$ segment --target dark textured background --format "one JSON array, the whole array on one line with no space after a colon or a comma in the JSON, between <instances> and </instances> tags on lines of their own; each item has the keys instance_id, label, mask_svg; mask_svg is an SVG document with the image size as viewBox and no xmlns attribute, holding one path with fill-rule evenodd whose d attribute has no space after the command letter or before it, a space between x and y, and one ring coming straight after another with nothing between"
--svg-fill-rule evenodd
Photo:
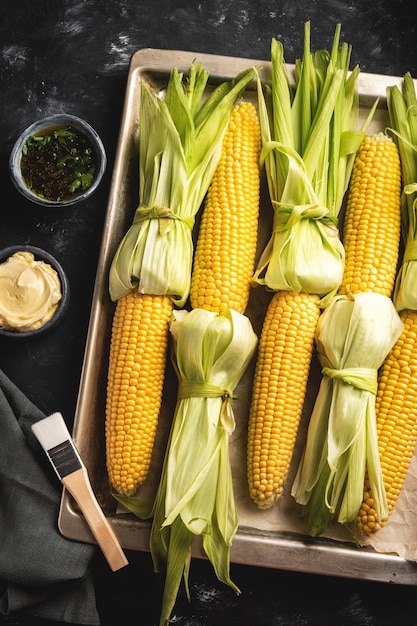
<instances>
[{"instance_id":1,"label":"dark textured background","mask_svg":"<svg viewBox=\"0 0 417 626\"><path fill-rule=\"evenodd\" d=\"M131 53L142 47L178 49L269 60L271 36L282 40L287 61L291 63L302 54L303 22L311 20L312 49L329 48L337 21L342 24L342 38L353 45L352 63L359 63L363 72L402 76L407 70L417 77L416 24L412 19L415 2L382 0L349 2L338 0L209 0L143 1L61 0L0 0L0 167L1 195L0 246L27 242L44 247L58 257L68 273L72 292L70 309L63 324L46 338L16 344L0 340L0 367L46 414L59 409L71 425L76 400L93 284ZM193 561L191 576L191 604L181 592L171 622L183 626L320 626L384 626L417 624L417 594L414 588L232 565L232 573L243 592L239 598L217 581L206 561ZM101 135L108 154L109 164L105 180L92 199L66 213L45 211L24 201L13 188L8 178L8 159L11 147L21 130L35 119L63 110L86 118ZM113 575L99 556L96 565L97 598L103 626L126 625L154 626L158 617L161 583L152 570L149 554L132 553L130 567ZM41 625L39 621L21 617L4 622L15 625Z\"/></svg>"}]
</instances>

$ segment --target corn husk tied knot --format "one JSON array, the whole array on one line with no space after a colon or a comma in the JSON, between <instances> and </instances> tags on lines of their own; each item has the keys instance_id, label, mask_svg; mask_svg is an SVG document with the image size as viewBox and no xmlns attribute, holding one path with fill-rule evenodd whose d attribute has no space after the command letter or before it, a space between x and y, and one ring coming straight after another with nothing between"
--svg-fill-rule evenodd
<instances>
[{"instance_id":1,"label":"corn husk tied knot","mask_svg":"<svg viewBox=\"0 0 417 626\"><path fill-rule=\"evenodd\" d=\"M254 277L254 281L265 285L270 289L276 291L285 290L315 294L322 296L335 293L342 279L345 257L344 248L340 240L337 219L329 214L329 210L320 204L303 172L302 164L298 162L300 183L306 191L306 204L293 204L286 202L273 202L274 216L272 235L259 261Z\"/></svg>"},{"instance_id":2,"label":"corn husk tied knot","mask_svg":"<svg viewBox=\"0 0 417 626\"><path fill-rule=\"evenodd\" d=\"M193 216L182 217L171 209L160 205L150 207L141 204L136 210L133 222L117 249L110 271L110 294L112 299L116 300L131 290L136 288L141 293L149 293L173 296L177 304L182 305L189 288L189 268L192 262L193 249L192 230L195 220ZM173 251L177 251L176 257ZM177 262L173 262L174 257Z\"/></svg>"},{"instance_id":3,"label":"corn husk tied knot","mask_svg":"<svg viewBox=\"0 0 417 626\"><path fill-rule=\"evenodd\" d=\"M169 618L183 575L188 589L188 572L192 538L196 535L201 536L203 548L220 580L240 592L230 578L230 547L238 525L234 496L228 446L235 424L231 403L234 397L234 391L255 350L257 338L247 317L231 310L219 314L198 308L189 312L176 310L171 327L173 342L173 362L180 381L177 403L159 487L154 505L151 535L151 551L156 570L165 572L166 577L161 618L161 625Z\"/></svg>"},{"instance_id":4,"label":"corn husk tied knot","mask_svg":"<svg viewBox=\"0 0 417 626\"><path fill-rule=\"evenodd\" d=\"M228 390L206 382L180 380L178 388L178 400L189 398L220 398L222 401L220 412L220 424L230 436L235 429L235 422L232 407L232 400L238 396Z\"/></svg>"}]
</instances>

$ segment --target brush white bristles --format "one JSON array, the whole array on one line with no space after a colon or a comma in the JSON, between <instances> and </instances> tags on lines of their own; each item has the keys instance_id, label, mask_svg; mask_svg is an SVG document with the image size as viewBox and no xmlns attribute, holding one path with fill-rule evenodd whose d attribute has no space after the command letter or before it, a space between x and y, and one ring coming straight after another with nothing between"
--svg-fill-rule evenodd
<instances>
[{"instance_id":1,"label":"brush white bristles","mask_svg":"<svg viewBox=\"0 0 417 626\"><path fill-rule=\"evenodd\" d=\"M66 476L84 466L71 438L65 422L61 414L57 412L46 418L32 425L32 429L39 442L48 456L58 476L61 480Z\"/></svg>"},{"instance_id":2,"label":"brush white bristles","mask_svg":"<svg viewBox=\"0 0 417 626\"><path fill-rule=\"evenodd\" d=\"M64 442L65 441L70 439L70 434L61 413L57 412L33 424L32 429L44 450L47 451Z\"/></svg>"}]
</instances>

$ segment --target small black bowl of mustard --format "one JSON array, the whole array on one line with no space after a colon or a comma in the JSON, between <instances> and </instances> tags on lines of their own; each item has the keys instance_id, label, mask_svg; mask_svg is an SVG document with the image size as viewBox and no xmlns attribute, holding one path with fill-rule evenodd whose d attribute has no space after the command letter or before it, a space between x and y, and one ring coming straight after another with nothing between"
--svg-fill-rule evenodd
<instances>
[{"instance_id":1,"label":"small black bowl of mustard","mask_svg":"<svg viewBox=\"0 0 417 626\"><path fill-rule=\"evenodd\" d=\"M75 204L88 198L96 189L101 181L107 165L106 153L100 137L88 123L77 116L62 113L48 116L32 124L20 135L10 154L9 166L11 178L14 184L24 197L42 206L61 207Z\"/></svg>"}]
</instances>

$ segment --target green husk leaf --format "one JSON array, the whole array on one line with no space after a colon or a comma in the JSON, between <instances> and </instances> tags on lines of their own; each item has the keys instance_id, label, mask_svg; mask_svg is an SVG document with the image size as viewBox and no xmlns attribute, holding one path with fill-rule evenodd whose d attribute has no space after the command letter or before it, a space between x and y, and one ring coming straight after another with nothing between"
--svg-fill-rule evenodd
<instances>
[{"instance_id":1,"label":"green husk leaf","mask_svg":"<svg viewBox=\"0 0 417 626\"><path fill-rule=\"evenodd\" d=\"M239 593L239 589L230 578L230 548L238 526L229 456L229 438L234 429L234 419L231 404L234 391L254 352L257 340L248 318L231 310L219 315L199 308L189 312L176 310L171 327L173 342L173 362L179 378L179 393L160 483L154 505L150 544L155 570L165 572L164 598L160 625L165 624L172 610L182 578L187 586L191 544L194 536L201 536L203 548L219 579Z\"/></svg>"},{"instance_id":2,"label":"green husk leaf","mask_svg":"<svg viewBox=\"0 0 417 626\"><path fill-rule=\"evenodd\" d=\"M291 148L295 148L294 132L297 131L298 125L293 124L293 118L292 107L293 95L285 64L284 53L284 49L282 43L272 38L271 45L271 57L273 65L273 69L271 79L271 89L270 96L274 95L273 107L271 112L273 117L271 127L271 131L273 128L275 140ZM271 132L269 129L269 121L264 119L265 130L271 137ZM275 98L275 94L280 94L279 98ZM260 93L262 97L262 90Z\"/></svg>"},{"instance_id":3,"label":"green husk leaf","mask_svg":"<svg viewBox=\"0 0 417 626\"><path fill-rule=\"evenodd\" d=\"M202 102L208 79L208 72L199 64L192 64L187 81L176 68L171 71L165 98L159 97L142 81L140 88L139 170L139 203L131 226L123 237L116 251L110 268L109 285L110 297L114 302L134 288L143 293L170 295L178 306L183 306L189 293L193 249L192 232L196 214L202 203L221 155L222 141L234 103L255 75L255 68L249 68L231 80L221 84Z\"/></svg>"},{"instance_id":4,"label":"green husk leaf","mask_svg":"<svg viewBox=\"0 0 417 626\"><path fill-rule=\"evenodd\" d=\"M321 383L309 425L305 449L292 488L292 494L297 501L307 508L309 532L315 536L325 531L328 520L333 519L342 524L350 523L355 519L362 502L364 477L367 469L378 514L382 520L387 517L387 504L380 466L376 432L375 399L377 388L377 371L402 331L403 325L390 298L370 292L356 294L353 299L341 296L334 298L320 318L316 330L316 340L318 355L324 376Z\"/></svg>"},{"instance_id":5,"label":"green husk leaf","mask_svg":"<svg viewBox=\"0 0 417 626\"><path fill-rule=\"evenodd\" d=\"M410 73L406 73L403 80L402 91L396 86L387 87L387 102L393 137L398 146L401 160L403 192L402 197L402 235L404 243L404 253L400 270L397 276L393 297L395 305L398 311L405 309L417 310L417 292L416 288L417 278L417 99L415 85Z\"/></svg>"},{"instance_id":6,"label":"green husk leaf","mask_svg":"<svg viewBox=\"0 0 417 626\"><path fill-rule=\"evenodd\" d=\"M403 191L404 196L413 197L410 207L407 232L408 233L401 265L396 280L393 297L394 303L398 311L406 309L417 310L417 291L416 287L417 281L417 183L406 185ZM404 200L405 204L409 200Z\"/></svg>"},{"instance_id":7,"label":"green husk leaf","mask_svg":"<svg viewBox=\"0 0 417 626\"><path fill-rule=\"evenodd\" d=\"M337 226L338 217L349 180L355 156L371 118L371 113L361 129L357 129L359 106L357 83L359 68L355 67L349 75L351 47L340 43L340 25L336 26L331 53L321 49L313 54L310 50L310 22L305 22L303 57L295 62L295 86L291 86L284 58L283 46L273 38L271 45L271 88L263 88L258 75L258 98L263 150L262 155L275 219L271 238L262 254L252 280L273 290L303 291L317 294L329 300L336 292L342 279L344 263L344 249L340 242ZM303 213L302 222L296 219L282 232L283 212ZM304 210L307 205L321 208L321 216L317 217L315 209L311 212Z\"/></svg>"},{"instance_id":8,"label":"green husk leaf","mask_svg":"<svg viewBox=\"0 0 417 626\"><path fill-rule=\"evenodd\" d=\"M126 509L134 514L138 517L144 520L150 518L152 514L152 509L153 503L136 497L123 495L116 493L112 493L113 497Z\"/></svg>"}]
</instances>

